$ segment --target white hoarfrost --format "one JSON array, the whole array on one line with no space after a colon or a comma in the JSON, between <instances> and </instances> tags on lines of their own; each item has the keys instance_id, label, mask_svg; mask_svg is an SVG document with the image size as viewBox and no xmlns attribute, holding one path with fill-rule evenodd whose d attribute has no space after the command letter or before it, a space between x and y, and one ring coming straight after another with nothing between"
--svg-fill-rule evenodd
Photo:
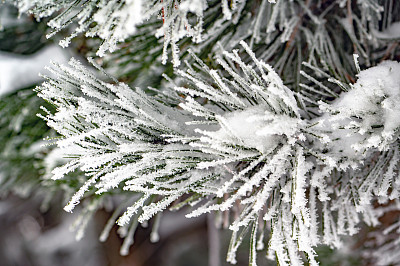
<instances>
[{"instance_id":1,"label":"white hoarfrost","mask_svg":"<svg viewBox=\"0 0 400 266\"><path fill-rule=\"evenodd\" d=\"M182 69L175 69L177 76L169 87L162 83L163 94L150 95L140 88L134 89L108 76L113 82L104 82L75 59L71 59L68 66L55 63L51 69L52 75L37 90L39 95L56 107L54 113L43 108L48 125L60 134L54 155L61 151L72 159L52 171L54 180L66 178L73 171L80 170L79 185L71 185L75 191L65 209L72 212L82 199L91 201L83 211L78 228L78 237L82 237L89 218L101 206L104 196L116 194L124 199L106 226L107 232L117 220L126 239L120 253L127 255L137 225L157 216L152 239L156 240L160 213L170 207L177 209L185 205L195 207L187 218L214 211L221 215L219 225L233 230L232 239L228 253L228 261L236 263L235 254L246 233L251 231L251 265L256 265L255 248L263 246L264 232L270 233L267 255L283 265L304 265L305 252L309 265L317 265L315 247L320 244L338 247L342 246L341 235L355 235L360 220L371 226L377 225L384 211L374 207L379 203L388 203L387 208L399 209L400 182L399 178L400 84L400 64L391 60L361 72L357 62L358 79L347 92L340 93L320 81L329 74L314 64L322 63L325 69L335 70L338 79L347 75L331 39L326 13L338 7L349 8L336 18L364 59L368 58L369 39L373 39L377 46L386 39L398 38L399 24L385 12L384 31L369 34L369 26L374 27L373 16L380 16L382 8L371 0L358 1L361 12L360 18L347 0L333 1L322 14L314 14L314 6L301 1L261 0L259 8L246 0L209 1L205 0L76 0L8 0L23 12L28 11L40 19L57 13L48 24L53 30L47 38L74 23L70 36L60 42L63 47L79 34L103 39L97 53L100 57L119 48L117 44L136 34L143 40L152 35L164 39L163 48L157 46L161 54L150 60L166 63L171 49L173 66L178 66L184 54L179 52L180 46L191 54ZM45 57L55 57L54 53L42 53L29 57L29 62L19 58L0 61L0 93L8 93L23 85L21 77L28 76L27 68L39 67ZM200 54L209 53L209 65L220 65L211 70L189 47L193 47ZM299 31L312 51L304 57L302 43L297 43ZM296 75L288 75L287 63L296 61ZM398 222L384 231L388 234L400 227ZM59 161L46 161L48 168L53 168ZM264 61L257 59L252 49L253 45ZM287 88L287 84L301 90L298 94ZM313 23L315 31L303 25L309 21ZM316 109L318 105L322 116L314 119ZM232 52L222 51L223 47L238 48ZM277 71L265 62L274 61ZM260 49L262 41L268 44L265 50ZM308 79L307 84L298 84L302 78ZM314 74L305 71L304 65L313 70ZM333 104L321 101L335 98ZM346 89L340 81L332 78L337 84ZM191 37L192 43L180 40ZM299 14L310 19L301 20ZM280 76L288 77L284 83ZM280 49L284 56L278 57Z\"/></svg>"},{"instance_id":2,"label":"white hoarfrost","mask_svg":"<svg viewBox=\"0 0 400 266\"><path fill-rule=\"evenodd\" d=\"M381 201L395 199L400 187L395 179L398 167L398 152L393 148L397 142L400 123L399 112L399 62L387 62L359 73L358 79L350 91L342 93L333 104L320 103L321 118L309 120L302 118L295 96L271 66L258 59L245 42L240 42L250 62L244 62L237 51L220 53L216 60L221 70L210 69L191 52L198 65L185 71L175 70L185 85L165 88L165 95L150 96L138 88L134 89L117 81L112 84L101 81L76 60L71 59L68 66L55 64L51 71L58 78L50 78L38 88L39 95L58 107L55 115L48 112L45 118L50 126L63 136L57 143L60 148L73 153L71 161L53 171L54 179L66 178L69 173L78 169L85 173L81 186L64 209L71 212L88 193L101 194L125 191L134 192L119 211L126 210L118 221L119 212L111 218L128 231L122 254L126 254L133 233L138 223L143 223L162 212L171 205L179 205L183 195L188 195L187 203L197 207L186 217L193 217L212 211L234 213L220 224L234 231L227 259L235 263L235 253L244 238L241 232L251 231L252 264L256 265L255 242L264 230L273 230L268 247L269 256L275 255L281 265L303 265L302 252L306 253L310 265L317 265L314 247L322 243L336 248L341 246L340 234L355 234L361 215L367 224L376 225L379 217L370 206L377 195ZM351 159L356 167L364 162L370 163L371 172L366 175L363 171L344 172ZM371 150L384 153L377 159L370 159ZM318 222L322 210L323 222Z\"/></svg>"},{"instance_id":3,"label":"white hoarfrost","mask_svg":"<svg viewBox=\"0 0 400 266\"><path fill-rule=\"evenodd\" d=\"M93 19L98 25L96 29L96 34L101 38L108 41L101 45L97 53L100 56L104 56L107 51L114 52L117 48L117 43L125 40L134 34L138 25L140 25L144 20L149 18L144 9L144 5L142 0L126 0L124 8L120 8L116 8L118 5L116 1L110 1L106 4L101 4L97 12L94 14ZM120 7L123 5L119 4Z\"/></svg>"},{"instance_id":4,"label":"white hoarfrost","mask_svg":"<svg viewBox=\"0 0 400 266\"><path fill-rule=\"evenodd\" d=\"M62 47L68 46L73 38L80 34L84 34L88 37L97 36L104 40L97 51L97 56L103 56L108 52L112 52L118 49L117 45L135 34L137 27L148 21L153 22L157 20L163 21L158 30L151 33L164 39L164 45L162 59L163 63L167 63L168 55L167 47L171 47L173 65L178 66L180 62L178 42L185 37L190 37L195 42L200 42L204 40L202 37L204 12L208 6L206 0L188 0L180 2L173 0L122 0L98 1L94 0L86 1L55 1L47 0L43 1L33 0L8 0L17 7L21 13L30 12L38 19L51 16L59 11L57 16L53 17L47 24L54 30L47 35L48 39L71 24L76 25L69 36L59 42ZM234 0L228 8L228 1L224 0L221 4L224 12L223 18L219 18L219 23L215 23L217 32L221 23L232 18L232 14L241 14L245 0ZM196 19L192 19L190 13L195 14ZM210 35L214 34L214 30L210 30ZM235 15L235 22L239 16Z\"/></svg>"}]
</instances>

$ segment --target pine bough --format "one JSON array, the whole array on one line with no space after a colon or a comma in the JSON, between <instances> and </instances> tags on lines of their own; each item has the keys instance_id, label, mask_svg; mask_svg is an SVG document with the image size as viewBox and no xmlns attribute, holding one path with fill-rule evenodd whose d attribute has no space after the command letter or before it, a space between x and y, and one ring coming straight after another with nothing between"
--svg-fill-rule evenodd
<instances>
[{"instance_id":1,"label":"pine bough","mask_svg":"<svg viewBox=\"0 0 400 266\"><path fill-rule=\"evenodd\" d=\"M342 246L341 235L356 235L361 221L370 226L377 226L382 215L389 210L398 210L400 187L399 169L400 135L400 62L386 61L362 71L355 56L354 66L358 72L356 81L351 84L352 77L347 73L352 58L339 59L338 47L334 47L325 18L336 4L345 11L346 17L336 18L367 66L377 61L368 54L372 46L369 40L375 40L375 47L388 45L370 34L366 24L376 28L383 8L374 1L319 1L262 1L257 11L249 9L254 1L207 1L203 0L171 1L14 1L22 11L29 10L40 18L60 9L65 10L48 24L57 31L76 20L78 27L66 41L82 32L89 36L96 35L103 39L98 55L115 50L118 42L124 42L143 21L158 15L162 22L159 29L149 33L164 37L164 51L159 60L166 62L167 48L171 44L175 75L155 89L132 88L108 75L101 79L73 58L67 66L54 63L50 69L58 78L50 78L37 88L38 95L58 108L55 113L47 112L42 118L64 138L57 141L58 148L71 158L68 163L53 170L52 180L67 178L69 173L78 170L85 174L85 179L64 210L71 211L84 197L92 200L82 214L92 213L101 205L102 195L120 195L125 199L110 220L100 238L104 240L115 220L126 231L127 238L120 253L126 254L138 222L144 223L168 208L177 209L187 205L193 207L187 218L210 212L227 213L219 222L222 227L228 227L233 231L227 261L236 263L235 253L246 234L250 233L250 265L256 265L256 251L264 248L263 243L268 241L267 256L283 265L304 265L304 255L311 265L318 265L315 247L323 244L338 248ZM236 27L237 31L228 41L222 37L212 50L212 64L197 56L206 46L195 46L180 68L179 41L191 36L193 43L208 42L201 34L204 16L219 9L223 11L219 21L207 28L206 36L218 33L220 28ZM383 264L399 262L399 237L380 248L390 255L380 258ZM297 60L296 74L284 72L285 60ZM306 39L307 61L302 62L300 49ZM385 230L385 235L400 229L398 221ZM316 28L313 33L301 20L307 20ZM246 12L253 12L253 22L246 21ZM361 12L359 16L350 12L356 4ZM387 18L393 8L393 2L389 0L389 11L384 13ZM299 30L305 39L296 39ZM383 21L389 28L392 19ZM88 219L82 218L82 229ZM294 49L278 49L285 45ZM244 31L250 24L252 31ZM237 47L228 51L223 47ZM267 51L258 52L263 46Z\"/></svg>"}]
</instances>

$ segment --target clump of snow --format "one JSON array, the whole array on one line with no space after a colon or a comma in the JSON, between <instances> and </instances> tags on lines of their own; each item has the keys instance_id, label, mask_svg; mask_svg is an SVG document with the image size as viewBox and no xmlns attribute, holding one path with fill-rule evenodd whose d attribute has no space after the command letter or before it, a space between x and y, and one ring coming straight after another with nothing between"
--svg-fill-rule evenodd
<instances>
[{"instance_id":1,"label":"clump of snow","mask_svg":"<svg viewBox=\"0 0 400 266\"><path fill-rule=\"evenodd\" d=\"M207 7L207 2L204 0L186 0L179 5L179 9L183 11L184 12L191 12L199 16L202 16L203 14L203 9L204 11Z\"/></svg>"},{"instance_id":2,"label":"clump of snow","mask_svg":"<svg viewBox=\"0 0 400 266\"><path fill-rule=\"evenodd\" d=\"M325 121L325 125L329 126L335 134L330 137L333 139L337 137L340 141L335 143L336 149L343 151L349 157L356 152L362 153L369 148L377 148L384 151L388 146L399 138L400 120L400 63L393 61L385 61L377 66L370 68L359 73L357 82L353 85L351 90L342 94L340 98L333 104L329 105L321 102L320 109L324 112L330 113L322 117Z\"/></svg>"},{"instance_id":3,"label":"clump of snow","mask_svg":"<svg viewBox=\"0 0 400 266\"><path fill-rule=\"evenodd\" d=\"M0 96L7 94L39 82L43 80L38 74L44 70L45 66L49 64L51 59L55 61L63 63L68 61L67 52L58 46L53 45L45 48L30 56L24 56L10 53L0 52Z\"/></svg>"},{"instance_id":4,"label":"clump of snow","mask_svg":"<svg viewBox=\"0 0 400 266\"><path fill-rule=\"evenodd\" d=\"M274 114L267 110L262 106L259 105L228 113L224 117L224 123L226 126L221 128L217 133L216 137L221 140L232 141L236 138L245 146L254 148L264 153L270 151L285 140L285 135L288 140L292 140L294 135L298 132L298 127L301 122L300 119L291 117L286 115L280 115Z\"/></svg>"}]
</instances>

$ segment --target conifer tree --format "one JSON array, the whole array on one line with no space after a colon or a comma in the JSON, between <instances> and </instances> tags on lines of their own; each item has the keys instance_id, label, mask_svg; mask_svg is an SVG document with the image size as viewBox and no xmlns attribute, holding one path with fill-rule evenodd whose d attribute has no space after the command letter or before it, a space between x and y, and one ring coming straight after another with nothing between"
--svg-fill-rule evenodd
<instances>
[{"instance_id":1,"label":"conifer tree","mask_svg":"<svg viewBox=\"0 0 400 266\"><path fill-rule=\"evenodd\" d=\"M61 47L73 46L75 42L83 42L85 59L71 58L68 64L53 62L48 70L53 74L34 90L44 101L39 116L52 130L43 132L54 145L46 156L30 158L44 160L55 153L63 154L64 162L40 171L44 189L74 191L64 209L71 213L82 200L88 202L82 210L81 230L77 233L81 238L89 218L111 198L118 197L119 203L100 237L104 241L114 223L126 230L126 239L120 254L127 254L136 226L155 218L152 239L157 240L157 227L162 221L161 212L185 208L188 218L215 212L217 226L233 231L226 261L235 264L237 251L245 238L249 236L249 265L257 265L257 251L282 265L317 265L322 261L316 250L323 245L340 250L346 236L356 236L362 228L377 228L375 239L370 239L370 258L376 265L400 264L400 223L399 219L400 167L400 2L393 0L77 0L8 0L22 12L30 14L47 25L46 38L59 38ZM33 166L8 132L2 133L3 144L15 146L3 150L16 155L25 164ZM22 173L12 173L1 186L17 187ZM3 125L10 116L8 106L0 108ZM395 218L382 228L381 218L388 215ZM31 125L19 129L30 137Z\"/></svg>"}]
</instances>

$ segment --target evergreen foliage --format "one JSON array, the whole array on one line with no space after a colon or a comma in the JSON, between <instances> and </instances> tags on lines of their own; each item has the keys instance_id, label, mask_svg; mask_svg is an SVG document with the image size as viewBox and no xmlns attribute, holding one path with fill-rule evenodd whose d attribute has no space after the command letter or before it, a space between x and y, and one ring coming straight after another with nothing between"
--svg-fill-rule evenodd
<instances>
[{"instance_id":1,"label":"evergreen foliage","mask_svg":"<svg viewBox=\"0 0 400 266\"><path fill-rule=\"evenodd\" d=\"M151 241L157 241L157 226L162 223L161 212L187 207L189 218L216 211L218 226L231 229L232 237L227 257L227 262L236 263L236 251L246 235L250 235L250 265L256 265L257 250L264 250L269 258L283 265L318 265L317 247L324 245L340 249L343 237L357 234L362 226L377 227L385 214L399 211L400 175L400 62L400 1L390 0L143 0L108 1L98 0L55 1L47 0L9 0L23 12L29 12L39 20L49 17L47 38L62 35L61 46L84 40L88 64L72 58L67 65L53 62L49 70L53 75L34 90L51 106L43 105L40 117L59 135L51 140L57 144L56 150L69 159L66 163L51 170L53 174L44 174L45 183L74 192L64 210L71 212L83 200L88 200L78 224L78 238L82 237L89 218L110 198L119 197L120 202L100 238L103 242L115 221L123 229L126 238L120 253L127 255L137 223L144 223L156 216ZM375 242L380 247L371 253L372 260L380 265L400 264L400 224L397 212L397 221L384 228ZM29 165L28 155L15 145L13 155ZM8 105L1 104L2 125L11 117ZM9 145L17 139L2 129L0 137L12 140ZM31 126L25 125L22 132L31 137Z\"/></svg>"}]
</instances>

